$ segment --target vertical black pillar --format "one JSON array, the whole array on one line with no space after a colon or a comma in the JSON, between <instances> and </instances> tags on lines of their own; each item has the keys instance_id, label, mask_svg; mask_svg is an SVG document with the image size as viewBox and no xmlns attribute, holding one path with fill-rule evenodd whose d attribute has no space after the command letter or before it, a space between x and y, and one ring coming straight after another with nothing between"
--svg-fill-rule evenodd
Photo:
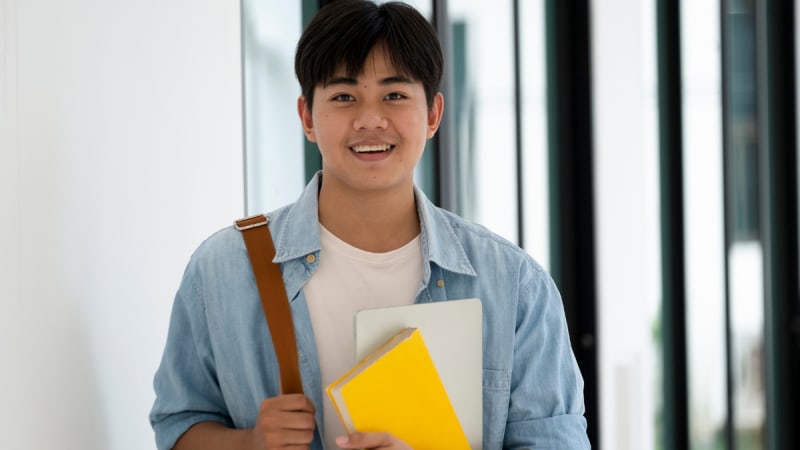
<instances>
[{"instance_id":1,"label":"vertical black pillar","mask_svg":"<svg viewBox=\"0 0 800 450\"><path fill-rule=\"evenodd\" d=\"M523 101L522 80L521 36L520 23L522 19L520 16L520 0L513 0L512 16L513 24L514 87L515 91L514 101L515 121L516 172L517 200L517 244L521 247L525 248L525 196L523 180L524 174L523 141L523 136L522 129L523 125L522 106Z\"/></svg>"},{"instance_id":2,"label":"vertical black pillar","mask_svg":"<svg viewBox=\"0 0 800 450\"><path fill-rule=\"evenodd\" d=\"M457 164L455 156L455 144L454 113L444 113L439 128L433 140L434 144L436 183L436 196L434 200L437 205L447 210L456 212L458 204L457 189ZM444 71L440 90L447 100L454 91L452 26L449 18L446 0L433 0L433 21L444 55Z\"/></svg>"},{"instance_id":3,"label":"vertical black pillar","mask_svg":"<svg viewBox=\"0 0 800 450\"><path fill-rule=\"evenodd\" d=\"M584 389L589 438L594 449L599 449L597 351L596 326L596 300L593 185L591 74L589 0L546 0L549 169L550 192L551 272L562 294L575 355L585 381Z\"/></svg>"},{"instance_id":4,"label":"vertical black pillar","mask_svg":"<svg viewBox=\"0 0 800 450\"><path fill-rule=\"evenodd\" d=\"M733 37L741 32L734 19L732 0L720 0L720 40L722 44L721 55L721 65L722 111L723 115L722 126L724 206L724 238L725 318L725 349L726 405L725 436L728 450L735 450L736 446L734 416L735 412L734 391L734 380L732 366L733 351L730 286L729 253L736 237L736 222L737 202L735 184L744 182L736 174L737 161L735 149L743 146L737 140L735 133L740 126L736 106L741 95L735 88L740 75L734 62L743 59L735 52L744 50L733 45L738 41Z\"/></svg>"},{"instance_id":5,"label":"vertical black pillar","mask_svg":"<svg viewBox=\"0 0 800 450\"><path fill-rule=\"evenodd\" d=\"M766 402L767 406L766 447L772 450L800 449L800 428L797 421L800 416L800 310L800 292L798 277L798 209L796 113L797 103L795 55L794 2L783 0L763 0L756 3L756 37L758 70L759 148L761 167L761 229L764 254Z\"/></svg>"},{"instance_id":6,"label":"vertical black pillar","mask_svg":"<svg viewBox=\"0 0 800 450\"><path fill-rule=\"evenodd\" d=\"M304 162L305 178L306 182L310 181L314 174L322 168L322 159L316 143L308 141L303 135L304 151ZM302 0L301 8L303 24L303 28L305 28L320 8L335 0Z\"/></svg>"},{"instance_id":7,"label":"vertical black pillar","mask_svg":"<svg viewBox=\"0 0 800 450\"><path fill-rule=\"evenodd\" d=\"M680 25L680 2L669 0L657 0L658 103L659 115L661 239L662 265L662 332L664 397L663 402L664 448L670 450L689 449L686 332L685 303L685 256L682 141L683 137L682 120Z\"/></svg>"}]
</instances>

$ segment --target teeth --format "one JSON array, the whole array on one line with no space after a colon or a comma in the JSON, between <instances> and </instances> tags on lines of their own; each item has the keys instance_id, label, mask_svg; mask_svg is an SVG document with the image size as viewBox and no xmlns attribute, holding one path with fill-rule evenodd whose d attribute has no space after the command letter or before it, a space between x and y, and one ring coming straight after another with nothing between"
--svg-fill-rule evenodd
<instances>
[{"instance_id":1,"label":"teeth","mask_svg":"<svg viewBox=\"0 0 800 450\"><path fill-rule=\"evenodd\" d=\"M355 146L351 147L352 150L359 153L364 152L381 152L390 150L393 146L386 144L382 144L380 145L363 145Z\"/></svg>"}]
</instances>

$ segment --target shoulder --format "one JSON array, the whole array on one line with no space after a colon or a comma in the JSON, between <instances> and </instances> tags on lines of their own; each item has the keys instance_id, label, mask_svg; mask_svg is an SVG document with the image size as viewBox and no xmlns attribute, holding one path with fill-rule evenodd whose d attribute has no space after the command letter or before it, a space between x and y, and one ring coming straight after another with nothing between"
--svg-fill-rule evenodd
<instances>
[{"instance_id":1,"label":"shoulder","mask_svg":"<svg viewBox=\"0 0 800 450\"><path fill-rule=\"evenodd\" d=\"M243 240L240 232L232 225L221 229L212 234L200 244L191 256L190 264L200 264L213 261L227 260L240 254L246 254Z\"/></svg>"},{"instance_id":2,"label":"shoulder","mask_svg":"<svg viewBox=\"0 0 800 450\"><path fill-rule=\"evenodd\" d=\"M230 225L217 230L204 240L196 249L191 256L189 264L190 269L202 270L206 269L211 270L233 269L242 265L249 268L249 260L242 233L233 225L234 219ZM287 213L291 208L291 204L265 214L270 219L269 224L271 230L283 222Z\"/></svg>"},{"instance_id":3,"label":"shoulder","mask_svg":"<svg viewBox=\"0 0 800 450\"><path fill-rule=\"evenodd\" d=\"M494 232L487 227L440 208L436 208L436 213L446 221L454 232L454 236L461 244L473 264L478 260L491 260L495 262L502 262L507 269L509 264L526 266L534 272L542 272L543 268L529 253L516 244Z\"/></svg>"}]
</instances>

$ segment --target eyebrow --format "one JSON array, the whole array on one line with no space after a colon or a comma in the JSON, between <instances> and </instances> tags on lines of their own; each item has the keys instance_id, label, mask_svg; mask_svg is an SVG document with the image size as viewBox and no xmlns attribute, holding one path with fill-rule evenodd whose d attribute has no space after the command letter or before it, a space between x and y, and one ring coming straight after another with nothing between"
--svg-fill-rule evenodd
<instances>
[{"instance_id":1,"label":"eyebrow","mask_svg":"<svg viewBox=\"0 0 800 450\"><path fill-rule=\"evenodd\" d=\"M334 85L343 85L354 86L358 84L358 81L353 78L344 76L342 77L336 77L331 79L323 85L326 87ZM399 83L412 84L413 82L410 78L400 75L396 75L388 77L379 80L379 85L387 85Z\"/></svg>"}]
</instances>

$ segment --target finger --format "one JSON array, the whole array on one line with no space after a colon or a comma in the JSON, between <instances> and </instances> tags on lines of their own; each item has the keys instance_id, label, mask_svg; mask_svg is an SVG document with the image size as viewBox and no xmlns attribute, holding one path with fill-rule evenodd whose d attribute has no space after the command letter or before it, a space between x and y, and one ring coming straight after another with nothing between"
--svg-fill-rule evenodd
<instances>
[{"instance_id":1,"label":"finger","mask_svg":"<svg viewBox=\"0 0 800 450\"><path fill-rule=\"evenodd\" d=\"M266 399L260 404L260 410L271 409L275 409L283 411L302 411L314 413L315 409L312 402L303 394L288 394Z\"/></svg>"},{"instance_id":2,"label":"finger","mask_svg":"<svg viewBox=\"0 0 800 450\"><path fill-rule=\"evenodd\" d=\"M313 430L316 425L314 415L308 412L280 411L275 412L266 412L262 415L258 419L264 429L306 430Z\"/></svg>"},{"instance_id":3,"label":"finger","mask_svg":"<svg viewBox=\"0 0 800 450\"><path fill-rule=\"evenodd\" d=\"M344 449L359 449L363 448L370 449L410 449L409 446L390 434L386 433L360 433L356 432L346 436L341 436L336 439L337 445Z\"/></svg>"},{"instance_id":4,"label":"finger","mask_svg":"<svg viewBox=\"0 0 800 450\"><path fill-rule=\"evenodd\" d=\"M297 448L308 448L308 445L314 440L314 431L286 430L279 430L281 431L267 432L264 436L264 441L267 445L267 447L279 447L283 448L289 446L300 446Z\"/></svg>"}]
</instances>

